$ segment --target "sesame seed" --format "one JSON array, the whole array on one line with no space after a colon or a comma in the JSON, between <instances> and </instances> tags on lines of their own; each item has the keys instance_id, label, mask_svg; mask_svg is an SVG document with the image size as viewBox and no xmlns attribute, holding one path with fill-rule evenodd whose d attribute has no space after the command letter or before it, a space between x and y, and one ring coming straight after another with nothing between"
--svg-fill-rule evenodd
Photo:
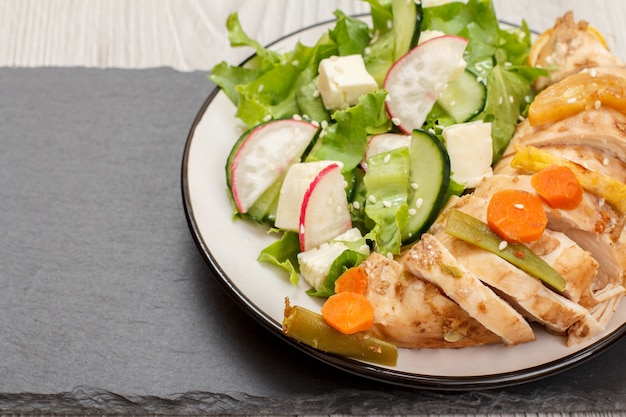
<instances>
[{"instance_id":1,"label":"sesame seed","mask_svg":"<svg viewBox=\"0 0 626 417\"><path fill-rule=\"evenodd\" d=\"M417 213L416 209L412 208L409 208L408 212L410 216L412 216L416 214Z\"/></svg>"},{"instance_id":2,"label":"sesame seed","mask_svg":"<svg viewBox=\"0 0 626 417\"><path fill-rule=\"evenodd\" d=\"M601 106L602 104L600 100L596 100L594 103L594 109L598 110Z\"/></svg>"},{"instance_id":3,"label":"sesame seed","mask_svg":"<svg viewBox=\"0 0 626 417\"><path fill-rule=\"evenodd\" d=\"M393 254L390 252L388 252L386 256L389 260L393 260Z\"/></svg>"},{"instance_id":4,"label":"sesame seed","mask_svg":"<svg viewBox=\"0 0 626 417\"><path fill-rule=\"evenodd\" d=\"M531 99L530 96L526 95L524 98L524 100L526 103L530 103Z\"/></svg>"},{"instance_id":5,"label":"sesame seed","mask_svg":"<svg viewBox=\"0 0 626 417\"><path fill-rule=\"evenodd\" d=\"M503 102L503 97L499 97L498 103L501 105Z\"/></svg>"},{"instance_id":6,"label":"sesame seed","mask_svg":"<svg viewBox=\"0 0 626 417\"><path fill-rule=\"evenodd\" d=\"M370 195L368 198L368 202L372 203L372 204L376 203L376 199L374 195Z\"/></svg>"},{"instance_id":7,"label":"sesame seed","mask_svg":"<svg viewBox=\"0 0 626 417\"><path fill-rule=\"evenodd\" d=\"M523 204L519 203L515 203L517 204L514 204L514 207L517 209L523 209L525 208Z\"/></svg>"},{"instance_id":8,"label":"sesame seed","mask_svg":"<svg viewBox=\"0 0 626 417\"><path fill-rule=\"evenodd\" d=\"M358 201L354 201L352 204L353 208L357 210L361 209L360 208L360 203Z\"/></svg>"},{"instance_id":9,"label":"sesame seed","mask_svg":"<svg viewBox=\"0 0 626 417\"><path fill-rule=\"evenodd\" d=\"M291 64L294 66L298 66L299 65L299 61L297 60L293 60Z\"/></svg>"},{"instance_id":10,"label":"sesame seed","mask_svg":"<svg viewBox=\"0 0 626 417\"><path fill-rule=\"evenodd\" d=\"M483 77L479 76L476 78L476 80L478 83L482 83L484 81Z\"/></svg>"},{"instance_id":11,"label":"sesame seed","mask_svg":"<svg viewBox=\"0 0 626 417\"><path fill-rule=\"evenodd\" d=\"M316 120L312 120L311 123L313 125L317 127L321 126L319 125L321 124L317 121Z\"/></svg>"},{"instance_id":12,"label":"sesame seed","mask_svg":"<svg viewBox=\"0 0 626 417\"><path fill-rule=\"evenodd\" d=\"M389 162L391 158L391 156L388 152L384 157L383 161L385 164L389 163Z\"/></svg>"},{"instance_id":13,"label":"sesame seed","mask_svg":"<svg viewBox=\"0 0 626 417\"><path fill-rule=\"evenodd\" d=\"M257 92L260 93L262 92L264 88L264 84L260 84L257 89Z\"/></svg>"},{"instance_id":14,"label":"sesame seed","mask_svg":"<svg viewBox=\"0 0 626 417\"><path fill-rule=\"evenodd\" d=\"M272 118L273 117L269 114L268 114L263 117L263 121L266 122L270 121Z\"/></svg>"},{"instance_id":15,"label":"sesame seed","mask_svg":"<svg viewBox=\"0 0 626 417\"><path fill-rule=\"evenodd\" d=\"M390 29L392 28L393 24L392 20L387 20L387 28Z\"/></svg>"},{"instance_id":16,"label":"sesame seed","mask_svg":"<svg viewBox=\"0 0 626 417\"><path fill-rule=\"evenodd\" d=\"M505 249L508 245L508 242L504 240L500 242L498 248L501 251Z\"/></svg>"},{"instance_id":17,"label":"sesame seed","mask_svg":"<svg viewBox=\"0 0 626 417\"><path fill-rule=\"evenodd\" d=\"M385 208L389 208L391 207L391 203L387 201L383 201L383 205Z\"/></svg>"},{"instance_id":18,"label":"sesame seed","mask_svg":"<svg viewBox=\"0 0 626 417\"><path fill-rule=\"evenodd\" d=\"M602 162L604 166L608 166L610 161L609 160L607 157L605 157Z\"/></svg>"},{"instance_id":19,"label":"sesame seed","mask_svg":"<svg viewBox=\"0 0 626 417\"><path fill-rule=\"evenodd\" d=\"M328 121L324 120L321 122L321 126L324 130L325 129L328 127Z\"/></svg>"},{"instance_id":20,"label":"sesame seed","mask_svg":"<svg viewBox=\"0 0 626 417\"><path fill-rule=\"evenodd\" d=\"M510 103L514 103L514 98L511 94L509 97L509 101Z\"/></svg>"},{"instance_id":21,"label":"sesame seed","mask_svg":"<svg viewBox=\"0 0 626 417\"><path fill-rule=\"evenodd\" d=\"M595 68L592 68L590 71L590 75L591 77L595 77L597 76L597 72Z\"/></svg>"},{"instance_id":22,"label":"sesame seed","mask_svg":"<svg viewBox=\"0 0 626 417\"><path fill-rule=\"evenodd\" d=\"M421 208L423 204L423 197L422 199L421 197L416 200L415 205L417 209Z\"/></svg>"},{"instance_id":23,"label":"sesame seed","mask_svg":"<svg viewBox=\"0 0 626 417\"><path fill-rule=\"evenodd\" d=\"M568 104L572 104L576 102L577 100L577 98L576 97L572 97L568 99L567 102Z\"/></svg>"},{"instance_id":24,"label":"sesame seed","mask_svg":"<svg viewBox=\"0 0 626 417\"><path fill-rule=\"evenodd\" d=\"M316 89L313 93L313 98L314 96L316 98L320 96L320 91Z\"/></svg>"},{"instance_id":25,"label":"sesame seed","mask_svg":"<svg viewBox=\"0 0 626 417\"><path fill-rule=\"evenodd\" d=\"M295 114L291 117L293 117L293 119L298 121L302 120L302 116L298 115L299 114Z\"/></svg>"},{"instance_id":26,"label":"sesame seed","mask_svg":"<svg viewBox=\"0 0 626 417\"><path fill-rule=\"evenodd\" d=\"M413 181L410 185L410 186L413 190L417 190L419 188L419 184L418 184L414 182Z\"/></svg>"},{"instance_id":27,"label":"sesame seed","mask_svg":"<svg viewBox=\"0 0 626 417\"><path fill-rule=\"evenodd\" d=\"M391 96L387 94L385 98L386 103L387 102L390 102L391 100Z\"/></svg>"},{"instance_id":28,"label":"sesame seed","mask_svg":"<svg viewBox=\"0 0 626 417\"><path fill-rule=\"evenodd\" d=\"M395 117L394 116L391 120L393 124L397 126L401 124L401 122L399 118Z\"/></svg>"}]
</instances>

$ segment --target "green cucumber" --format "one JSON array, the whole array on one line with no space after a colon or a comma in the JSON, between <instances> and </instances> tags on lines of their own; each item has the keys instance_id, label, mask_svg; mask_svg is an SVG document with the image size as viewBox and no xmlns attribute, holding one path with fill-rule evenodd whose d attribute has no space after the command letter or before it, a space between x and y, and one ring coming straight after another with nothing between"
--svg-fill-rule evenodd
<instances>
[{"instance_id":1,"label":"green cucumber","mask_svg":"<svg viewBox=\"0 0 626 417\"><path fill-rule=\"evenodd\" d=\"M253 204L244 215L259 223L273 225L276 218L276 211L281 187L285 176L283 175L262 194Z\"/></svg>"},{"instance_id":2,"label":"green cucumber","mask_svg":"<svg viewBox=\"0 0 626 417\"><path fill-rule=\"evenodd\" d=\"M437 102L454 120L457 123L462 123L470 120L482 111L486 102L486 89L485 84L470 71L466 70L448 83L446 88L440 95Z\"/></svg>"},{"instance_id":3,"label":"green cucumber","mask_svg":"<svg viewBox=\"0 0 626 417\"><path fill-rule=\"evenodd\" d=\"M393 24L395 39L394 60L397 60L411 49L417 46L419 36L421 32L421 25L423 14L421 2L417 2L412 0L393 0L392 4L393 20Z\"/></svg>"},{"instance_id":4,"label":"green cucumber","mask_svg":"<svg viewBox=\"0 0 626 417\"><path fill-rule=\"evenodd\" d=\"M415 242L430 226L435 220L446 202L450 180L450 159L444 146L438 138L428 132L416 129L412 133L412 138L409 150L409 191L408 195L409 221L402 231L402 244L406 245Z\"/></svg>"}]
</instances>

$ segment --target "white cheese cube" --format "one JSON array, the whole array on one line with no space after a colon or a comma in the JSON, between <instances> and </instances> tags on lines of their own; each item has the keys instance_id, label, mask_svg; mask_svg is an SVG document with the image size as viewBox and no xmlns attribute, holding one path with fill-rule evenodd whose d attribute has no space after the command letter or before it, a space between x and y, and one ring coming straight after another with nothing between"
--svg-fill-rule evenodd
<instances>
[{"instance_id":1,"label":"white cheese cube","mask_svg":"<svg viewBox=\"0 0 626 417\"><path fill-rule=\"evenodd\" d=\"M318 68L319 74L317 82L317 88L321 96L323 102L326 109L330 110L335 109L343 109L356 104L361 96L378 88L376 81L367 71L361 55L356 54L340 57L334 56L321 61Z\"/></svg>"},{"instance_id":2,"label":"white cheese cube","mask_svg":"<svg viewBox=\"0 0 626 417\"><path fill-rule=\"evenodd\" d=\"M352 228L335 238L331 241L320 246L298 254L297 256L299 263L301 275L307 283L317 290L322 288L328 276L332 264L339 255L348 248L343 241L351 242L359 240L362 236L358 228ZM358 252L369 255L369 247L365 244Z\"/></svg>"},{"instance_id":3,"label":"white cheese cube","mask_svg":"<svg viewBox=\"0 0 626 417\"><path fill-rule=\"evenodd\" d=\"M450 160L452 173L451 178L456 182L460 184L464 184L466 188L472 188L476 186L481 179L491 176L493 173L491 165L493 156L493 152L491 132L491 123L487 123L479 121L453 125L444 128L443 135Z\"/></svg>"}]
</instances>

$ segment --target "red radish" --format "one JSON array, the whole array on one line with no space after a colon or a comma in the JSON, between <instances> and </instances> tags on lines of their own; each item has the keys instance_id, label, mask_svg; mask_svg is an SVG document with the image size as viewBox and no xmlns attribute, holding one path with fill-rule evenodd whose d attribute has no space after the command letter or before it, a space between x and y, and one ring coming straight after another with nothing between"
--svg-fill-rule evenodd
<instances>
[{"instance_id":1,"label":"red radish","mask_svg":"<svg viewBox=\"0 0 626 417\"><path fill-rule=\"evenodd\" d=\"M298 232L300 223L300 213L304 195L311 184L321 171L330 165L342 163L334 161L316 161L314 162L303 162L293 164L288 170L286 174L281 188L276 211L275 226L280 229Z\"/></svg>"},{"instance_id":2,"label":"red radish","mask_svg":"<svg viewBox=\"0 0 626 417\"><path fill-rule=\"evenodd\" d=\"M413 130L421 127L441 92L445 89L446 84L461 62L468 41L462 37L447 35L430 39L414 48L396 62L387 73L383 86L388 91L387 110L392 120L404 133L409 134Z\"/></svg>"},{"instance_id":3,"label":"red radish","mask_svg":"<svg viewBox=\"0 0 626 417\"><path fill-rule=\"evenodd\" d=\"M317 175L304 194L300 214L299 238L301 251L306 251L316 247L328 241L349 230L352 226L350 212L345 187L345 180L342 174L340 165L335 163L326 167Z\"/></svg>"},{"instance_id":4,"label":"red radish","mask_svg":"<svg viewBox=\"0 0 626 417\"><path fill-rule=\"evenodd\" d=\"M228 167L228 172L232 194L237 210L241 213L246 213L259 197L277 180L281 177L292 164L300 160L301 156L317 133L319 127L307 121L291 119L273 121L260 125L247 134L237 149Z\"/></svg>"},{"instance_id":5,"label":"red radish","mask_svg":"<svg viewBox=\"0 0 626 417\"><path fill-rule=\"evenodd\" d=\"M410 135L387 133L382 133L370 137L367 144L364 161L361 166L366 172L367 168L367 161L370 157L399 148L409 146L411 139Z\"/></svg>"}]
</instances>

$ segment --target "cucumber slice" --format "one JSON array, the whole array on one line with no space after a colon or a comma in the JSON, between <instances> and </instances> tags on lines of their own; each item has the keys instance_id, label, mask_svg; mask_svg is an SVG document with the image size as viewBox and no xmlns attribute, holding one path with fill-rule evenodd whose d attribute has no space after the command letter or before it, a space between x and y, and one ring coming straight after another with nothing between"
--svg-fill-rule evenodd
<instances>
[{"instance_id":1,"label":"cucumber slice","mask_svg":"<svg viewBox=\"0 0 626 417\"><path fill-rule=\"evenodd\" d=\"M454 120L457 123L462 123L470 120L482 111L486 102L486 89L485 84L469 71L465 70L455 78L449 81L446 87L440 95L437 102Z\"/></svg>"},{"instance_id":2,"label":"cucumber slice","mask_svg":"<svg viewBox=\"0 0 626 417\"><path fill-rule=\"evenodd\" d=\"M273 225L276 218L276 213L280 191L284 178L284 174L268 188L253 204L244 215L257 222L263 224L268 224Z\"/></svg>"},{"instance_id":3,"label":"cucumber slice","mask_svg":"<svg viewBox=\"0 0 626 417\"><path fill-rule=\"evenodd\" d=\"M394 60L397 60L411 49L417 46L419 35L421 31L421 25L423 14L422 3L411 0L393 0L392 4L393 20L393 25L395 37Z\"/></svg>"},{"instance_id":4,"label":"cucumber slice","mask_svg":"<svg viewBox=\"0 0 626 417\"><path fill-rule=\"evenodd\" d=\"M409 149L409 191L408 195L409 221L402 231L402 244L406 245L415 242L430 226L435 220L446 202L450 180L450 159L444 146L438 138L428 132L416 129L412 133L412 139Z\"/></svg>"}]
</instances>

